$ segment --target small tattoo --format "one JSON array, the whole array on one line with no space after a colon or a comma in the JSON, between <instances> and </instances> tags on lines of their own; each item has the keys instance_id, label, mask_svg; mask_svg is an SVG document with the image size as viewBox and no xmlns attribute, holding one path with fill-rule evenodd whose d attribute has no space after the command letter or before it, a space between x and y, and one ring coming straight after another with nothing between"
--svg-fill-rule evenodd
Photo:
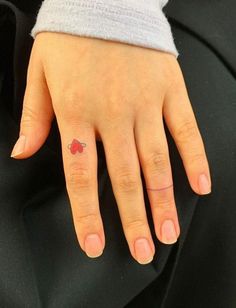
<instances>
[{"instance_id":1,"label":"small tattoo","mask_svg":"<svg viewBox=\"0 0 236 308\"><path fill-rule=\"evenodd\" d=\"M68 148L70 149L71 154L75 155L77 152L81 153L83 152L83 148L87 146L86 145L85 143L82 143L76 139L73 139L72 143L70 144L68 144Z\"/></svg>"},{"instance_id":2,"label":"small tattoo","mask_svg":"<svg viewBox=\"0 0 236 308\"><path fill-rule=\"evenodd\" d=\"M169 188L173 186L173 184L169 185L169 186L158 189L146 188L147 190L158 191L164 190Z\"/></svg>"}]
</instances>

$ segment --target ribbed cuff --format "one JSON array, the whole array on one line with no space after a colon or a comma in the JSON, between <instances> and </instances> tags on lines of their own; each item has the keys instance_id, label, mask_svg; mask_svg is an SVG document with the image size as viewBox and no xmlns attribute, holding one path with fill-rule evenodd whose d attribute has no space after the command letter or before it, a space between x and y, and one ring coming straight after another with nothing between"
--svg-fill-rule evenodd
<instances>
[{"instance_id":1,"label":"ribbed cuff","mask_svg":"<svg viewBox=\"0 0 236 308\"><path fill-rule=\"evenodd\" d=\"M179 55L174 42L173 37L169 23L162 10L163 1L154 0L147 0L143 2L139 0L71 0L44 0L39 10L35 24L30 34L34 39L37 33L45 31L56 32L62 32L81 36L94 37L107 40L112 40L154 49L160 50L171 53L177 57Z\"/></svg>"}]
</instances>

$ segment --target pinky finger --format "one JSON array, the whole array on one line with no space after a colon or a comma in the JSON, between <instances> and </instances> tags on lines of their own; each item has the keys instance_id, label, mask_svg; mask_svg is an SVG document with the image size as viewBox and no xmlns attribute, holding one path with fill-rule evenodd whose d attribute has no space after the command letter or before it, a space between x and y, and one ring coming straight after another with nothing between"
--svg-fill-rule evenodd
<instances>
[{"instance_id":1,"label":"pinky finger","mask_svg":"<svg viewBox=\"0 0 236 308\"><path fill-rule=\"evenodd\" d=\"M198 194L207 194L211 192L211 182L209 166L204 145L198 126L187 92L184 82L182 86L178 86L178 89L172 88L166 95L163 108L163 114L169 130L175 142L182 159L188 178L191 188Z\"/></svg>"}]
</instances>

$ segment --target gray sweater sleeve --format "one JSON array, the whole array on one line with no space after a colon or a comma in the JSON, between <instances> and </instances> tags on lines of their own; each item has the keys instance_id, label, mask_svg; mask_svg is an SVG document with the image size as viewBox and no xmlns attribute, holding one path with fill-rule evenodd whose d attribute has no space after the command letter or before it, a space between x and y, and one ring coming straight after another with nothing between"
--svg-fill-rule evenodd
<instances>
[{"instance_id":1,"label":"gray sweater sleeve","mask_svg":"<svg viewBox=\"0 0 236 308\"><path fill-rule=\"evenodd\" d=\"M37 14L36 22L31 31L30 35L34 38L38 32L46 31L61 32L82 36L93 37L108 40L118 41L126 43L168 52L178 57L178 52L175 45L170 25L165 15L162 10L169 0L44 0Z\"/></svg>"}]
</instances>

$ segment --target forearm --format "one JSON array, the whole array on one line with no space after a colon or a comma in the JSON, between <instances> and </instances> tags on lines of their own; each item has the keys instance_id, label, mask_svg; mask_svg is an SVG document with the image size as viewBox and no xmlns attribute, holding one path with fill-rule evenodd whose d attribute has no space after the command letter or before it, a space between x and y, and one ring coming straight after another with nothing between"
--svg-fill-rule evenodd
<instances>
[{"instance_id":1,"label":"forearm","mask_svg":"<svg viewBox=\"0 0 236 308\"><path fill-rule=\"evenodd\" d=\"M170 26L161 8L169 1L163 0L94 0L44 0L38 14L36 22L31 32L31 36L35 38L37 33L43 31L63 32L76 35L94 37L109 40L113 40L155 49L166 51L178 56L178 52L175 46Z\"/></svg>"}]
</instances>

